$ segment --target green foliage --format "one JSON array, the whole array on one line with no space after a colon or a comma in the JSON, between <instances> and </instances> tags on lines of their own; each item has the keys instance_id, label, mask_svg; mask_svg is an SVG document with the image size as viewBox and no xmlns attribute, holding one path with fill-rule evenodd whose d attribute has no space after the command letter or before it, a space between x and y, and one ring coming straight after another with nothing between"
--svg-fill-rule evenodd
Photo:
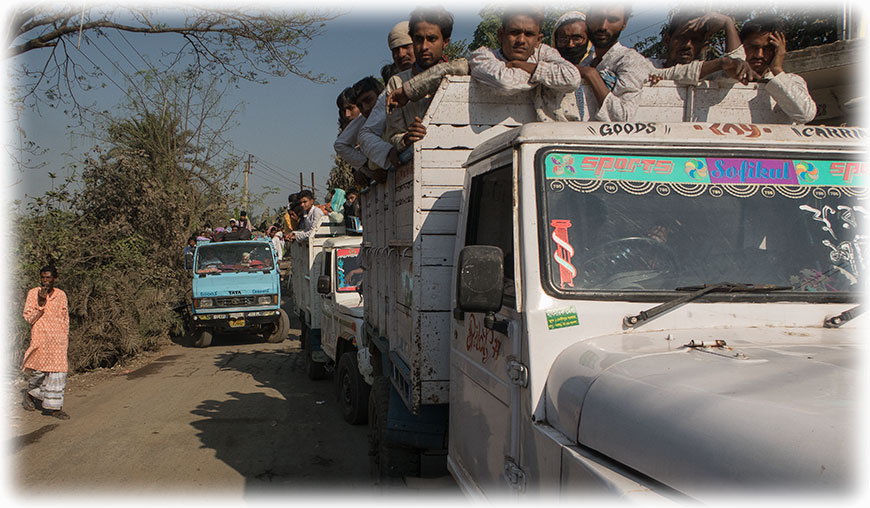
<instances>
[{"instance_id":1,"label":"green foliage","mask_svg":"<svg viewBox=\"0 0 870 508\"><path fill-rule=\"evenodd\" d=\"M212 155L219 150L199 140L220 139L219 133L208 129L209 118L183 116L185 112L197 110L192 104L165 100L174 87L152 89L161 100L129 105L127 117L111 120L105 128L106 150L95 146L93 156L84 161L80 180L70 179L32 202L14 218L15 240L12 290L21 300L28 289L38 284L38 268L51 262L59 271L58 286L67 293L70 313L70 343L68 356L71 371L111 366L142 351L152 349L184 327L177 309L183 306L190 283L182 262L181 252L189 235L206 223L219 224L226 219L232 202L229 193L236 189L227 182L239 159L220 160ZM14 362L18 363L29 339L29 327L20 316L13 326ZM198 81L178 80L176 86L195 90ZM205 102L215 108L220 97L212 97Z\"/></svg>"},{"instance_id":2,"label":"green foliage","mask_svg":"<svg viewBox=\"0 0 870 508\"><path fill-rule=\"evenodd\" d=\"M467 40L465 39L461 39L457 40L451 40L447 47L445 49L444 53L447 59L451 61L460 58L467 58L470 53Z\"/></svg>"},{"instance_id":3,"label":"green foliage","mask_svg":"<svg viewBox=\"0 0 870 508\"><path fill-rule=\"evenodd\" d=\"M337 188L347 191L352 188L358 188L353 178L351 166L339 156L335 154L333 167L330 171L329 177L327 181L327 190L325 196L324 202L331 197L333 190Z\"/></svg>"}]
</instances>

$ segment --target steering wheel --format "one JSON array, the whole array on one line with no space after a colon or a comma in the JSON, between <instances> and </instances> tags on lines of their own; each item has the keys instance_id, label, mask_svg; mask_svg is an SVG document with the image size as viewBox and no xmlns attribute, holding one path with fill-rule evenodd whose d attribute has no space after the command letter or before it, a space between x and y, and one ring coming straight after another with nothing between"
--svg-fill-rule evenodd
<instances>
[{"instance_id":1,"label":"steering wheel","mask_svg":"<svg viewBox=\"0 0 870 508\"><path fill-rule=\"evenodd\" d=\"M627 237L610 241L592 249L584 259L582 272L587 284L593 287L608 289L661 289L665 287L664 282L669 276L676 273L678 268L677 258L673 250L668 244L649 237Z\"/></svg>"}]
</instances>

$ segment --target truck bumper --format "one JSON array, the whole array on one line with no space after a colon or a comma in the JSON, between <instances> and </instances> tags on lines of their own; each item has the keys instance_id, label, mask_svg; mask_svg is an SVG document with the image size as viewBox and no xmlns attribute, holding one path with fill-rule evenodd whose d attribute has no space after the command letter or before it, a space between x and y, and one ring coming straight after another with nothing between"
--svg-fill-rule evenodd
<instances>
[{"instance_id":1,"label":"truck bumper","mask_svg":"<svg viewBox=\"0 0 870 508\"><path fill-rule=\"evenodd\" d=\"M280 318L280 312L277 308L273 310L260 310L254 311L200 314L194 314L191 319L193 328L200 329L205 328L220 331L248 331L260 329L264 325L270 325L278 323Z\"/></svg>"}]
</instances>

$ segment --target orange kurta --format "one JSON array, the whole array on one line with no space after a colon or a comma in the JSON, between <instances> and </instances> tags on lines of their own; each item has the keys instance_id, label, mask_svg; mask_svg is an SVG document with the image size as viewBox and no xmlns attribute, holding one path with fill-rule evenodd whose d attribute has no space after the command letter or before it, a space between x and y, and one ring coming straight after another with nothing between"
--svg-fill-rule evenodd
<instances>
[{"instance_id":1,"label":"orange kurta","mask_svg":"<svg viewBox=\"0 0 870 508\"><path fill-rule=\"evenodd\" d=\"M67 353L69 330L69 319L67 297L62 290L55 288L52 294L48 296L42 315L38 306L38 293L40 288L36 287L29 291L26 298L23 314L24 319L32 325L30 346L25 353L22 365L22 369L28 368L45 372L67 372Z\"/></svg>"}]
</instances>

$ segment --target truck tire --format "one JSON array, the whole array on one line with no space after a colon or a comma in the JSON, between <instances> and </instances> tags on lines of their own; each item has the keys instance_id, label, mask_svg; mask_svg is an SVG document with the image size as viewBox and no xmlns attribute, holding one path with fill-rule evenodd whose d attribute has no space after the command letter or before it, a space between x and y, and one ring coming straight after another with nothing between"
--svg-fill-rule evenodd
<instances>
[{"instance_id":1,"label":"truck tire","mask_svg":"<svg viewBox=\"0 0 870 508\"><path fill-rule=\"evenodd\" d=\"M419 476L420 470L420 455L418 451L410 448L403 447L390 443L386 438L386 428L388 416L391 385L388 378L381 376L375 378L370 393L368 413L369 417L369 448L370 464L373 475L377 481L381 482L404 476Z\"/></svg>"},{"instance_id":2,"label":"truck tire","mask_svg":"<svg viewBox=\"0 0 870 508\"><path fill-rule=\"evenodd\" d=\"M339 360L336 378L337 396L342 416L347 423L354 425L366 423L368 416L369 396L370 388L359 373L357 365L356 350L343 353Z\"/></svg>"},{"instance_id":3,"label":"truck tire","mask_svg":"<svg viewBox=\"0 0 870 508\"><path fill-rule=\"evenodd\" d=\"M212 341L213 335L211 331L203 329L198 332L194 344L197 347L202 348L210 346Z\"/></svg>"},{"instance_id":4,"label":"truck tire","mask_svg":"<svg viewBox=\"0 0 870 508\"><path fill-rule=\"evenodd\" d=\"M290 327L289 322L289 318L283 309L279 309L279 320L274 329L266 338L267 342L272 343L280 343L284 341L287 336Z\"/></svg>"}]
</instances>

